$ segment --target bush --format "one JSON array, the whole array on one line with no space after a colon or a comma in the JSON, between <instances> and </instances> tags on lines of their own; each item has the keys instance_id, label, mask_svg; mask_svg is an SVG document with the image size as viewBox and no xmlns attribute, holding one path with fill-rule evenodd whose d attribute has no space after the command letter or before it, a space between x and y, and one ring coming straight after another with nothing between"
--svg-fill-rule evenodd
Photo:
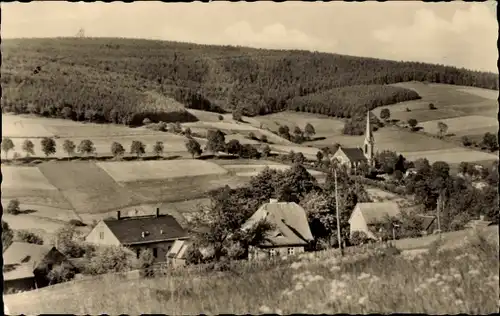
<instances>
[{"instance_id":1,"label":"bush","mask_svg":"<svg viewBox=\"0 0 500 316\"><path fill-rule=\"evenodd\" d=\"M27 230L17 230L16 233L16 240L23 242L40 245L44 244L43 238Z\"/></svg>"},{"instance_id":2,"label":"bush","mask_svg":"<svg viewBox=\"0 0 500 316\"><path fill-rule=\"evenodd\" d=\"M91 259L88 272L93 275L97 275L102 274L113 272L124 272L129 271L133 268L137 266L137 262L136 255L131 250L121 246L101 246L96 249L96 251Z\"/></svg>"},{"instance_id":3,"label":"bush","mask_svg":"<svg viewBox=\"0 0 500 316\"><path fill-rule=\"evenodd\" d=\"M51 285L69 281L73 279L76 273L76 268L71 265L72 264L67 263L63 263L55 266L48 272L47 277Z\"/></svg>"},{"instance_id":4,"label":"bush","mask_svg":"<svg viewBox=\"0 0 500 316\"><path fill-rule=\"evenodd\" d=\"M265 143L269 142L268 141L268 139L266 135L262 135L260 140Z\"/></svg>"},{"instance_id":5,"label":"bush","mask_svg":"<svg viewBox=\"0 0 500 316\"><path fill-rule=\"evenodd\" d=\"M438 109L436 107L433 103L429 103L429 109L431 110L433 110Z\"/></svg>"},{"instance_id":6,"label":"bush","mask_svg":"<svg viewBox=\"0 0 500 316\"><path fill-rule=\"evenodd\" d=\"M225 118L221 115L218 115L218 119L221 121Z\"/></svg>"},{"instance_id":7,"label":"bush","mask_svg":"<svg viewBox=\"0 0 500 316\"><path fill-rule=\"evenodd\" d=\"M10 200L6 210L7 213L13 215L17 215L21 213L20 206L20 202L16 199L12 199L14 200Z\"/></svg>"},{"instance_id":8,"label":"bush","mask_svg":"<svg viewBox=\"0 0 500 316\"><path fill-rule=\"evenodd\" d=\"M69 222L69 224L77 227L81 227L88 226L80 220L75 219L71 219Z\"/></svg>"},{"instance_id":9,"label":"bush","mask_svg":"<svg viewBox=\"0 0 500 316\"><path fill-rule=\"evenodd\" d=\"M365 232L359 231L355 231L350 238L350 240L349 240L351 245L356 246L362 245L370 242L370 240L366 234Z\"/></svg>"}]
</instances>

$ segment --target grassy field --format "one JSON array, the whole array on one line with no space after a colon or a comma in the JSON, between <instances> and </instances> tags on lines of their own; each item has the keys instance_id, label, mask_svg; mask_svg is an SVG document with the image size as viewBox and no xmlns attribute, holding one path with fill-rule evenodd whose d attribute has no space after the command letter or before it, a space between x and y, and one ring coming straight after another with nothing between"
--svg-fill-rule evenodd
<instances>
[{"instance_id":1,"label":"grassy field","mask_svg":"<svg viewBox=\"0 0 500 316\"><path fill-rule=\"evenodd\" d=\"M38 165L41 171L53 185L57 187L71 204L77 213L97 213L131 205L140 204L141 201L135 197L133 193L120 186L103 170L91 162L49 162Z\"/></svg>"},{"instance_id":2,"label":"grassy field","mask_svg":"<svg viewBox=\"0 0 500 316\"><path fill-rule=\"evenodd\" d=\"M315 128L316 133L315 137L330 137L333 135L341 135L344 124L342 120L318 114L304 113L286 111L268 115L260 116L255 118L258 123L271 130L277 132L280 126L286 125L290 128L290 132L293 133L294 128L297 126L303 130L308 122Z\"/></svg>"},{"instance_id":3,"label":"grassy field","mask_svg":"<svg viewBox=\"0 0 500 316\"><path fill-rule=\"evenodd\" d=\"M458 164L461 162L476 162L480 161L485 162L492 162L498 159L498 155L473 150L464 148L457 147L455 148L440 150L432 150L416 152L404 152L403 155L408 159L414 161L420 158L424 158L428 159L430 163L437 161L444 161L450 164Z\"/></svg>"},{"instance_id":4,"label":"grassy field","mask_svg":"<svg viewBox=\"0 0 500 316\"><path fill-rule=\"evenodd\" d=\"M2 172L2 188L23 189L46 190L57 190L57 188L51 184L38 168L34 167L22 167L2 166L1 170Z\"/></svg>"},{"instance_id":5,"label":"grassy field","mask_svg":"<svg viewBox=\"0 0 500 316\"><path fill-rule=\"evenodd\" d=\"M465 116L440 120L435 120L423 122L419 126L423 127L424 131L430 133L438 135L439 133L438 122L444 122L448 127L447 134L455 134L456 136L473 135L483 135L487 132L494 133L498 132L498 119L495 117L486 117L478 115L472 115L468 116Z\"/></svg>"},{"instance_id":6,"label":"grassy field","mask_svg":"<svg viewBox=\"0 0 500 316\"><path fill-rule=\"evenodd\" d=\"M380 256L354 251L341 258L331 252L304 254L280 261L257 264L238 264L229 272L213 273L203 276L193 270L169 272L167 276L150 279L125 279L116 275L103 276L89 280L76 281L34 291L3 296L5 301L12 313L37 314L50 312L55 313L96 314L100 313L117 314L163 313L168 314L218 314L222 313L239 314L290 314L294 313L317 314L325 313L329 314L346 313L350 314L389 313L457 314L461 313L475 315L495 313L499 307L499 279L498 244L478 244L477 237L472 237L457 249L416 254L411 256ZM130 300L131 297L144 297L140 300Z\"/></svg>"},{"instance_id":7,"label":"grassy field","mask_svg":"<svg viewBox=\"0 0 500 316\"><path fill-rule=\"evenodd\" d=\"M184 159L180 160L158 161L142 161L120 162L101 162L96 165L105 170L116 182L126 182L143 181L168 179L197 176L225 174L227 171L213 163L201 160L189 159Z\"/></svg>"},{"instance_id":8,"label":"grassy field","mask_svg":"<svg viewBox=\"0 0 500 316\"><path fill-rule=\"evenodd\" d=\"M391 112L391 118L403 121L413 118L420 122L445 119L473 115L478 115L488 117L495 117L498 111L498 107L495 95L499 95L497 91L467 87L442 84L429 84L417 82L406 82L393 85L397 86L412 89L418 92L422 99L414 101L403 102L386 107L378 108L372 111L378 116L383 108L389 108ZM429 103L433 103L437 109L433 110L429 110ZM410 112L405 111L408 108Z\"/></svg>"}]
</instances>

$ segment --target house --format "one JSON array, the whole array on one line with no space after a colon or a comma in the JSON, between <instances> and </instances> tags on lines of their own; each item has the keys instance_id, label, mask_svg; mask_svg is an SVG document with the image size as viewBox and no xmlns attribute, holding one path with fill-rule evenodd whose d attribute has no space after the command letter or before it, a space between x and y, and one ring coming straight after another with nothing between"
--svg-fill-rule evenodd
<instances>
[{"instance_id":1,"label":"house","mask_svg":"<svg viewBox=\"0 0 500 316\"><path fill-rule=\"evenodd\" d=\"M291 255L298 253L304 252L306 247L314 240L310 229L305 210L300 206L293 202L279 202L271 198L270 202L263 205L246 221L242 227L243 230L247 229L264 218L266 220L275 227L268 236L267 240L256 246L249 249L249 259L258 259L268 257Z\"/></svg>"},{"instance_id":2,"label":"house","mask_svg":"<svg viewBox=\"0 0 500 316\"><path fill-rule=\"evenodd\" d=\"M47 275L53 266L68 262L65 256L54 247L21 242L13 242L3 253L4 266L3 270L4 284L4 293L20 291L26 291L47 286L49 282Z\"/></svg>"},{"instance_id":3,"label":"house","mask_svg":"<svg viewBox=\"0 0 500 316\"><path fill-rule=\"evenodd\" d=\"M99 222L89 234L84 238L87 242L99 245L121 245L129 248L136 252L138 258L141 252L146 249L151 249L155 263L165 262L167 254L176 240L183 240L188 239L188 234L176 220L175 218L169 215L161 215L158 207L155 215L124 217L123 218L118 210L116 219L106 219Z\"/></svg>"},{"instance_id":4,"label":"house","mask_svg":"<svg viewBox=\"0 0 500 316\"><path fill-rule=\"evenodd\" d=\"M352 236L355 231L363 232L371 239L380 239L377 237L373 226L377 224L383 223L387 216L392 217L399 217L401 213L399 205L395 202L373 202L371 203L358 203L355 207L349 219L350 229L350 236Z\"/></svg>"},{"instance_id":5,"label":"house","mask_svg":"<svg viewBox=\"0 0 500 316\"><path fill-rule=\"evenodd\" d=\"M366 125L365 138L363 148L357 147L351 147L351 148L339 146L338 150L334 154L331 159L333 161L335 160L342 164L346 166L350 169L359 167L361 164L365 163L369 165L369 166L373 166L374 160L374 147L375 143L373 134L371 129L370 122L370 112L368 112Z\"/></svg>"},{"instance_id":6,"label":"house","mask_svg":"<svg viewBox=\"0 0 500 316\"><path fill-rule=\"evenodd\" d=\"M466 228L482 228L493 225L494 223L490 221L485 220L484 215L480 215L479 218L479 219L470 221L466 224L463 226Z\"/></svg>"},{"instance_id":7,"label":"house","mask_svg":"<svg viewBox=\"0 0 500 316\"><path fill-rule=\"evenodd\" d=\"M186 263L186 257L187 251L192 244L192 242L188 240L176 240L167 254L167 263L171 266L175 268L177 267L184 266Z\"/></svg>"},{"instance_id":8,"label":"house","mask_svg":"<svg viewBox=\"0 0 500 316\"><path fill-rule=\"evenodd\" d=\"M418 214L416 217L421 220L422 224L422 229L421 233L422 235L426 235L433 234L437 229L437 220L436 216L430 215L424 215Z\"/></svg>"}]
</instances>

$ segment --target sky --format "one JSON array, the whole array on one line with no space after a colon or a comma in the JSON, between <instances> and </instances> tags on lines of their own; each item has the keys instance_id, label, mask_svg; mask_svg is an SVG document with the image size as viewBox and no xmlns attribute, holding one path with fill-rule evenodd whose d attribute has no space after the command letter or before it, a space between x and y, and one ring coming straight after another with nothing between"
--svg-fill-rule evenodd
<instances>
[{"instance_id":1,"label":"sky","mask_svg":"<svg viewBox=\"0 0 500 316\"><path fill-rule=\"evenodd\" d=\"M6 38L75 36L80 28L85 29L85 35L91 37L122 37L155 39L212 44L235 45L263 48L298 49L398 60L438 63L478 70L498 72L497 64L498 54L497 47L498 27L495 1L470 3L460 2L427 3L415 1L363 2L332 2L240 3L222 2L163 3L154 1L105 3L100 2L88 3L51 2L2 3L1 37Z\"/></svg>"}]
</instances>

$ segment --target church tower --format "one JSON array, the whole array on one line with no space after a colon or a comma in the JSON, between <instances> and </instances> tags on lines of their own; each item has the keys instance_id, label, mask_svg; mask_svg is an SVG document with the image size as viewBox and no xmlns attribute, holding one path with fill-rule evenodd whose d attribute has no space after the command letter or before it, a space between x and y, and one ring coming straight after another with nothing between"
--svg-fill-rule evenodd
<instances>
[{"instance_id":1,"label":"church tower","mask_svg":"<svg viewBox=\"0 0 500 316\"><path fill-rule=\"evenodd\" d=\"M367 117L366 128L364 144L363 148L363 152L368 161L369 165L371 166L373 165L374 147L374 139L373 134L371 129L370 118L370 111L367 112Z\"/></svg>"}]
</instances>

